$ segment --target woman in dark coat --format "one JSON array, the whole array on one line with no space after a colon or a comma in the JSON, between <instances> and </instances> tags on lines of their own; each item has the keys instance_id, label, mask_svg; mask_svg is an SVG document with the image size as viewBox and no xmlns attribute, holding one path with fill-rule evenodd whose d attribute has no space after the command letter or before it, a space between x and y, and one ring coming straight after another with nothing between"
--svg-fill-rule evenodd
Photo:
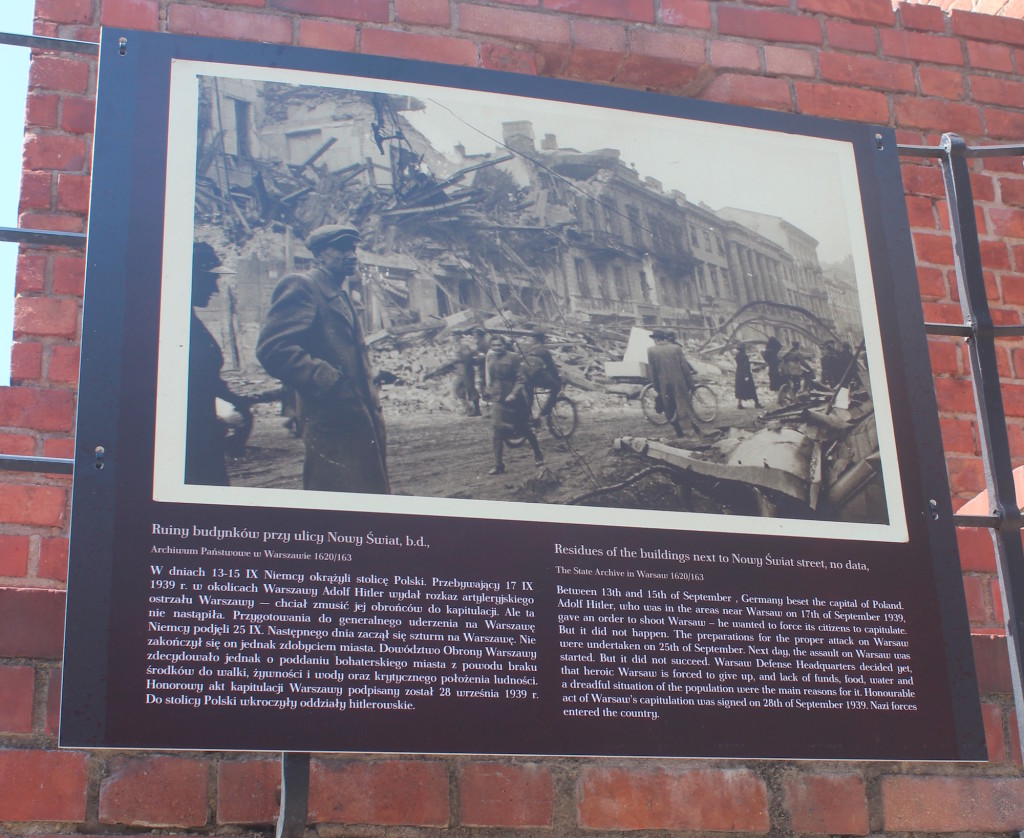
<instances>
[{"instance_id":1,"label":"woman in dark coat","mask_svg":"<svg viewBox=\"0 0 1024 838\"><path fill-rule=\"evenodd\" d=\"M758 397L755 383L753 378L749 359L745 347L741 344L738 349L736 355L735 394L738 409L742 409L744 400L753 400L756 408L761 407Z\"/></svg>"}]
</instances>

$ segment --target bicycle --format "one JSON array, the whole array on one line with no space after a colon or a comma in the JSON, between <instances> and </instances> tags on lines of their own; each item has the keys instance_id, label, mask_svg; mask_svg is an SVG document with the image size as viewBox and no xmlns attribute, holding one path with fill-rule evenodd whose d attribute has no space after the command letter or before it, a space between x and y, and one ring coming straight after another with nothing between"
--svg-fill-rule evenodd
<instances>
[{"instance_id":1,"label":"bicycle","mask_svg":"<svg viewBox=\"0 0 1024 838\"><path fill-rule=\"evenodd\" d=\"M692 409L696 419L705 424L713 422L718 414L718 400L711 388L703 384L698 384L690 393ZM653 383L648 383L642 388L639 398L643 412L648 421L655 425L663 425L668 423L669 417L665 415L664 411L657 408L661 398Z\"/></svg>"},{"instance_id":2,"label":"bicycle","mask_svg":"<svg viewBox=\"0 0 1024 838\"><path fill-rule=\"evenodd\" d=\"M545 416L545 423L552 436L559 440L569 439L574 433L578 425L578 411L575 402L562 392L556 398L549 413ZM525 436L520 435L505 439L505 443L512 448L521 447L525 442ZM543 389L534 390L533 402L537 401L540 396L545 395L550 391ZM537 421L532 419L533 413L533 406L531 402L530 421Z\"/></svg>"}]
</instances>

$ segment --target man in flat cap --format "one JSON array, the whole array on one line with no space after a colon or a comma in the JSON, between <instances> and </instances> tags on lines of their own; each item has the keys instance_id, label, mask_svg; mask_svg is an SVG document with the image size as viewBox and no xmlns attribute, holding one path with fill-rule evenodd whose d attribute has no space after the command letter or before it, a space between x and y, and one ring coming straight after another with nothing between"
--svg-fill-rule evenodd
<instances>
[{"instance_id":1,"label":"man in flat cap","mask_svg":"<svg viewBox=\"0 0 1024 838\"><path fill-rule=\"evenodd\" d=\"M650 377L661 399L664 412L678 437L683 435L681 419L686 419L689 425L698 436L702 436L702 431L696 423L692 407L691 394L695 384L689 365L679 344L674 341L675 334L668 330L655 329L651 333L655 345L648 347L648 364Z\"/></svg>"},{"instance_id":2,"label":"man in flat cap","mask_svg":"<svg viewBox=\"0 0 1024 838\"><path fill-rule=\"evenodd\" d=\"M385 426L360 325L345 283L355 272L358 231L348 226L328 225L314 229L305 242L315 260L309 272L288 274L278 283L255 353L266 370L296 392L306 451L303 473L303 488L314 490L371 493L388 493Z\"/></svg>"}]
</instances>

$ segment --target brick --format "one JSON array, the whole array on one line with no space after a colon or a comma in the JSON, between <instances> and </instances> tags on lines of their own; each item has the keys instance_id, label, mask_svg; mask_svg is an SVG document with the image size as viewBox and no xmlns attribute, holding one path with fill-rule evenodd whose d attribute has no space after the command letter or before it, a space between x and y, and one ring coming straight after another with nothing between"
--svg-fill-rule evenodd
<instances>
[{"instance_id":1,"label":"brick","mask_svg":"<svg viewBox=\"0 0 1024 838\"><path fill-rule=\"evenodd\" d=\"M61 702L61 693L62 671L58 667L47 672L47 689L46 716L44 730L46 735L56 735L59 731L59 722Z\"/></svg>"},{"instance_id":2,"label":"brick","mask_svg":"<svg viewBox=\"0 0 1024 838\"><path fill-rule=\"evenodd\" d=\"M30 666L8 666L0 665L0 733L29 733L32 729L32 719L34 695L35 669Z\"/></svg>"},{"instance_id":3,"label":"brick","mask_svg":"<svg viewBox=\"0 0 1024 838\"><path fill-rule=\"evenodd\" d=\"M55 255L53 263L53 273L52 290L54 294L82 297L84 292L85 258L80 255Z\"/></svg>"},{"instance_id":4,"label":"brick","mask_svg":"<svg viewBox=\"0 0 1024 838\"><path fill-rule=\"evenodd\" d=\"M209 767L209 760L159 756L146 756L126 760L112 767L109 775L100 783L99 800L99 819L101 823L112 823L146 827L200 827L208 823L207 790Z\"/></svg>"},{"instance_id":5,"label":"brick","mask_svg":"<svg viewBox=\"0 0 1024 838\"><path fill-rule=\"evenodd\" d=\"M16 272L16 292L21 293L29 293L42 291L44 287L47 265L47 257L42 255L29 253L22 250L18 257Z\"/></svg>"},{"instance_id":6,"label":"brick","mask_svg":"<svg viewBox=\"0 0 1024 838\"><path fill-rule=\"evenodd\" d=\"M674 33L661 33L638 29L630 30L630 59L640 55L669 60L675 64L685 64L697 67L705 64L705 39Z\"/></svg>"},{"instance_id":7,"label":"brick","mask_svg":"<svg viewBox=\"0 0 1024 838\"><path fill-rule=\"evenodd\" d=\"M29 382L39 382L42 378L43 345L36 342L30 343L16 343L11 346L11 364L10 375L12 383L19 384Z\"/></svg>"},{"instance_id":8,"label":"brick","mask_svg":"<svg viewBox=\"0 0 1024 838\"><path fill-rule=\"evenodd\" d=\"M964 61L961 42L955 39L936 34L888 30L878 30L883 54L898 58L937 64L962 65Z\"/></svg>"},{"instance_id":9,"label":"brick","mask_svg":"<svg viewBox=\"0 0 1024 838\"><path fill-rule=\"evenodd\" d=\"M102 0L100 23L104 26L129 28L146 31L157 31L159 26L159 5L157 0Z\"/></svg>"},{"instance_id":10,"label":"brick","mask_svg":"<svg viewBox=\"0 0 1024 838\"><path fill-rule=\"evenodd\" d=\"M963 324L962 314L959 304L943 303L926 302L922 305L925 318L925 322L933 322Z\"/></svg>"},{"instance_id":11,"label":"brick","mask_svg":"<svg viewBox=\"0 0 1024 838\"><path fill-rule=\"evenodd\" d=\"M53 169L65 171L84 171L87 159L87 149L85 143L77 137L50 135L26 134L23 155L24 168L30 170L40 170Z\"/></svg>"},{"instance_id":12,"label":"brick","mask_svg":"<svg viewBox=\"0 0 1024 838\"><path fill-rule=\"evenodd\" d=\"M87 758L82 754L64 751L16 750L2 750L0 754L0 821L82 822L86 819L87 773Z\"/></svg>"},{"instance_id":13,"label":"brick","mask_svg":"<svg viewBox=\"0 0 1024 838\"><path fill-rule=\"evenodd\" d=\"M1024 179L1003 177L999 179L1000 200L1004 203L1016 206L1024 206Z\"/></svg>"},{"instance_id":14,"label":"brick","mask_svg":"<svg viewBox=\"0 0 1024 838\"><path fill-rule=\"evenodd\" d=\"M983 117L985 122L987 139L992 140L1006 139L1017 143L1024 132L1024 114L988 107L983 110Z\"/></svg>"},{"instance_id":15,"label":"brick","mask_svg":"<svg viewBox=\"0 0 1024 838\"><path fill-rule=\"evenodd\" d=\"M45 210L51 208L52 194L52 174L48 172L38 172L26 171L22 173L19 207L19 212L24 212L28 210Z\"/></svg>"},{"instance_id":16,"label":"brick","mask_svg":"<svg viewBox=\"0 0 1024 838\"><path fill-rule=\"evenodd\" d=\"M956 531L959 555L962 569L966 572L972 571L992 573L996 571L996 563L993 543L991 535L987 530L980 528L959 527Z\"/></svg>"},{"instance_id":17,"label":"brick","mask_svg":"<svg viewBox=\"0 0 1024 838\"><path fill-rule=\"evenodd\" d=\"M723 770L698 769L686 770L608 768L583 766L577 790L579 824L586 829L625 830L640 829L703 830L707 831L762 832L769 828L766 788L763 782L754 772L745 769Z\"/></svg>"},{"instance_id":18,"label":"brick","mask_svg":"<svg viewBox=\"0 0 1024 838\"><path fill-rule=\"evenodd\" d=\"M804 114L855 121L877 123L889 123L888 97L883 93L856 88L804 82L794 83L797 100L797 111Z\"/></svg>"},{"instance_id":19,"label":"brick","mask_svg":"<svg viewBox=\"0 0 1024 838\"><path fill-rule=\"evenodd\" d=\"M627 51L626 28L622 26L582 20L573 21L573 50L574 54L582 48L597 53L606 54L618 63L622 61L622 54Z\"/></svg>"},{"instance_id":20,"label":"brick","mask_svg":"<svg viewBox=\"0 0 1024 838\"><path fill-rule=\"evenodd\" d=\"M90 23L93 19L93 0L36 0L35 9L36 18L43 21L61 24Z\"/></svg>"},{"instance_id":21,"label":"brick","mask_svg":"<svg viewBox=\"0 0 1024 838\"><path fill-rule=\"evenodd\" d=\"M95 100L91 98L77 97L64 97L61 115L61 126L64 131L77 134L88 134L93 132L95 117Z\"/></svg>"},{"instance_id":22,"label":"brick","mask_svg":"<svg viewBox=\"0 0 1024 838\"><path fill-rule=\"evenodd\" d=\"M63 525L65 518L65 489L53 486L0 484L0 519L10 523L32 526L58 527Z\"/></svg>"},{"instance_id":23,"label":"brick","mask_svg":"<svg viewBox=\"0 0 1024 838\"><path fill-rule=\"evenodd\" d=\"M953 249L950 237L942 234L929 234L917 231L913 236L914 251L919 262L935 264L953 265Z\"/></svg>"},{"instance_id":24,"label":"brick","mask_svg":"<svg viewBox=\"0 0 1024 838\"><path fill-rule=\"evenodd\" d=\"M57 177L57 209L72 212L87 213L89 206L91 176L87 175L64 173L59 173Z\"/></svg>"},{"instance_id":25,"label":"brick","mask_svg":"<svg viewBox=\"0 0 1024 838\"><path fill-rule=\"evenodd\" d=\"M944 102L937 99L922 99L906 96L896 98L894 105L897 124L928 129L940 124L945 131L953 131L965 135L979 136L982 132L979 109L971 105Z\"/></svg>"},{"instance_id":26,"label":"brick","mask_svg":"<svg viewBox=\"0 0 1024 838\"><path fill-rule=\"evenodd\" d=\"M906 200L909 221L912 228L939 229L935 211L935 203L931 198L909 195Z\"/></svg>"},{"instance_id":27,"label":"brick","mask_svg":"<svg viewBox=\"0 0 1024 838\"><path fill-rule=\"evenodd\" d=\"M830 775L812 775L799 774L786 776L784 783L785 794L793 830L800 833L836 833L861 835L869 833L869 823L866 790L863 778L856 774Z\"/></svg>"},{"instance_id":28,"label":"brick","mask_svg":"<svg viewBox=\"0 0 1024 838\"><path fill-rule=\"evenodd\" d=\"M449 0L395 0L395 13L396 21L400 23L447 27L451 24Z\"/></svg>"},{"instance_id":29,"label":"brick","mask_svg":"<svg viewBox=\"0 0 1024 838\"><path fill-rule=\"evenodd\" d=\"M891 2L887 0L798 0L797 5L798 10L814 14L820 13L832 17L843 18L863 23L891 26L895 23L895 15Z\"/></svg>"},{"instance_id":30,"label":"brick","mask_svg":"<svg viewBox=\"0 0 1024 838\"><path fill-rule=\"evenodd\" d=\"M617 73L621 66L622 57L620 53L603 51L575 46L563 71L566 77L581 80L610 83L616 78Z\"/></svg>"},{"instance_id":31,"label":"brick","mask_svg":"<svg viewBox=\"0 0 1024 838\"><path fill-rule=\"evenodd\" d=\"M911 65L900 62L870 57L823 52L819 56L819 64L822 80L876 88L891 91L913 91L915 87L914 73Z\"/></svg>"},{"instance_id":32,"label":"brick","mask_svg":"<svg viewBox=\"0 0 1024 838\"><path fill-rule=\"evenodd\" d=\"M66 537L43 537L41 541L36 575L40 578L65 582L67 578L69 543Z\"/></svg>"},{"instance_id":33,"label":"brick","mask_svg":"<svg viewBox=\"0 0 1024 838\"><path fill-rule=\"evenodd\" d=\"M766 72L770 75L782 75L812 77L816 75L814 56L811 52L803 49L767 45L764 49Z\"/></svg>"},{"instance_id":34,"label":"brick","mask_svg":"<svg viewBox=\"0 0 1024 838\"><path fill-rule=\"evenodd\" d=\"M535 75L539 72L538 65L538 58L543 59L534 51L509 47L501 44L485 43L480 46L481 66L484 68ZM593 78L588 76L575 76L579 78Z\"/></svg>"},{"instance_id":35,"label":"brick","mask_svg":"<svg viewBox=\"0 0 1024 838\"><path fill-rule=\"evenodd\" d=\"M30 92L26 99L26 128L56 128L58 124L58 116L60 101L60 95L42 92Z\"/></svg>"},{"instance_id":36,"label":"brick","mask_svg":"<svg viewBox=\"0 0 1024 838\"><path fill-rule=\"evenodd\" d=\"M523 827L551 827L554 813L554 782L551 768L540 765L511 765L491 763L471 763L462 766L460 773L461 824L471 826L524 828Z\"/></svg>"},{"instance_id":37,"label":"brick","mask_svg":"<svg viewBox=\"0 0 1024 838\"><path fill-rule=\"evenodd\" d=\"M1014 72L1012 52L1010 48L1000 44L993 44L971 41L967 41L968 64L973 68L993 71L1010 73Z\"/></svg>"},{"instance_id":38,"label":"brick","mask_svg":"<svg viewBox=\"0 0 1024 838\"><path fill-rule=\"evenodd\" d=\"M53 345L50 350L50 357L48 369L48 378L50 382L62 384L76 384L79 378L80 358L80 351L78 346Z\"/></svg>"},{"instance_id":39,"label":"brick","mask_svg":"<svg viewBox=\"0 0 1024 838\"><path fill-rule=\"evenodd\" d=\"M570 25L566 19L523 10L480 6L472 4L461 4L459 8L459 19L458 28L463 31L499 37L514 41L538 42L570 45Z\"/></svg>"},{"instance_id":40,"label":"brick","mask_svg":"<svg viewBox=\"0 0 1024 838\"><path fill-rule=\"evenodd\" d=\"M989 762L994 763L1002 763L1007 761L1006 739L1003 726L1002 709L1001 705L985 701L982 705L982 715Z\"/></svg>"},{"instance_id":41,"label":"brick","mask_svg":"<svg viewBox=\"0 0 1024 838\"><path fill-rule=\"evenodd\" d=\"M947 411L951 413L967 413L974 410L974 401L973 388L969 380L940 378L935 380L935 389L940 411Z\"/></svg>"},{"instance_id":42,"label":"brick","mask_svg":"<svg viewBox=\"0 0 1024 838\"><path fill-rule=\"evenodd\" d=\"M978 448L974 432L974 423L966 420L944 419L940 423L942 433L944 450L948 452L971 455L978 455Z\"/></svg>"},{"instance_id":43,"label":"brick","mask_svg":"<svg viewBox=\"0 0 1024 838\"><path fill-rule=\"evenodd\" d=\"M988 76L973 75L970 79L972 96L977 101L1014 108L1024 108L1024 83L1004 80Z\"/></svg>"},{"instance_id":44,"label":"brick","mask_svg":"<svg viewBox=\"0 0 1024 838\"><path fill-rule=\"evenodd\" d=\"M990 611L986 597L986 589L985 580L978 576L963 576L965 599L969 621L973 625L989 625L991 620Z\"/></svg>"},{"instance_id":45,"label":"brick","mask_svg":"<svg viewBox=\"0 0 1024 838\"><path fill-rule=\"evenodd\" d=\"M337 23L332 21L310 20L299 20L299 45L306 47L353 52L357 51L357 42L359 31L358 27L348 24Z\"/></svg>"},{"instance_id":46,"label":"brick","mask_svg":"<svg viewBox=\"0 0 1024 838\"><path fill-rule=\"evenodd\" d=\"M609 18L640 23L655 23L654 0L544 0L544 8L565 13Z\"/></svg>"},{"instance_id":47,"label":"brick","mask_svg":"<svg viewBox=\"0 0 1024 838\"><path fill-rule=\"evenodd\" d=\"M696 29L709 30L711 26L711 4L705 0L661 0L661 20L662 24Z\"/></svg>"},{"instance_id":48,"label":"brick","mask_svg":"<svg viewBox=\"0 0 1024 838\"><path fill-rule=\"evenodd\" d=\"M1024 210L1011 208L1003 209L994 207L989 209L988 215L993 235L1015 238L1024 238Z\"/></svg>"},{"instance_id":49,"label":"brick","mask_svg":"<svg viewBox=\"0 0 1024 838\"><path fill-rule=\"evenodd\" d=\"M700 98L720 102L789 111L793 110L792 99L788 83L784 80L737 74L724 73L717 76L700 94Z\"/></svg>"},{"instance_id":50,"label":"brick","mask_svg":"<svg viewBox=\"0 0 1024 838\"><path fill-rule=\"evenodd\" d=\"M19 215L19 223L21 227L62 232L84 232L84 218L78 215L71 215L54 212L24 212Z\"/></svg>"},{"instance_id":51,"label":"brick","mask_svg":"<svg viewBox=\"0 0 1024 838\"><path fill-rule=\"evenodd\" d=\"M364 53L434 61L449 64L471 66L477 65L477 45L469 40L450 37L410 33L396 30L374 29L363 29L361 45Z\"/></svg>"},{"instance_id":52,"label":"brick","mask_svg":"<svg viewBox=\"0 0 1024 838\"><path fill-rule=\"evenodd\" d=\"M886 831L983 832L1016 831L1024 818L1024 780L1017 778L938 777L933 776L890 776L882 778L881 797Z\"/></svg>"},{"instance_id":53,"label":"brick","mask_svg":"<svg viewBox=\"0 0 1024 838\"><path fill-rule=\"evenodd\" d=\"M27 335L72 338L77 336L80 304L75 300L19 296L15 301L14 332L15 338Z\"/></svg>"},{"instance_id":54,"label":"brick","mask_svg":"<svg viewBox=\"0 0 1024 838\"><path fill-rule=\"evenodd\" d=\"M0 656L55 659L61 657L63 642L65 592L51 589L0 587ZM5 522L11 520L5 516Z\"/></svg>"},{"instance_id":55,"label":"brick","mask_svg":"<svg viewBox=\"0 0 1024 838\"><path fill-rule=\"evenodd\" d=\"M913 2L900 2L899 7L899 19L904 29L928 31L944 33L946 29L946 16L941 7Z\"/></svg>"},{"instance_id":56,"label":"brick","mask_svg":"<svg viewBox=\"0 0 1024 838\"><path fill-rule=\"evenodd\" d=\"M449 784L447 767L441 762L429 761L391 760L384 762L346 762L313 758L311 768L308 823L331 823L447 827L449 820Z\"/></svg>"},{"instance_id":57,"label":"brick","mask_svg":"<svg viewBox=\"0 0 1024 838\"><path fill-rule=\"evenodd\" d=\"M952 33L963 38L1024 46L1024 21L1003 16L986 15L957 10L953 10L950 15Z\"/></svg>"},{"instance_id":58,"label":"brick","mask_svg":"<svg viewBox=\"0 0 1024 838\"><path fill-rule=\"evenodd\" d=\"M982 262L987 270L1005 271L1011 269L1011 262L1009 252L1004 241L1000 240L983 240L979 242ZM993 298L998 300L998 292Z\"/></svg>"},{"instance_id":59,"label":"brick","mask_svg":"<svg viewBox=\"0 0 1024 838\"><path fill-rule=\"evenodd\" d=\"M314 16L331 17L364 22L386 23L389 19L389 0L347 0L343 4L333 0L267 0L268 7L288 12Z\"/></svg>"},{"instance_id":60,"label":"brick","mask_svg":"<svg viewBox=\"0 0 1024 838\"><path fill-rule=\"evenodd\" d=\"M46 90L63 91L81 94L87 91L93 71L92 66L88 61L47 54L38 54L31 61L29 73L29 88L36 90L41 89Z\"/></svg>"},{"instance_id":61,"label":"brick","mask_svg":"<svg viewBox=\"0 0 1024 838\"><path fill-rule=\"evenodd\" d=\"M948 341L929 337L928 344L929 353L933 374L940 375L955 375L959 373L958 364L959 358L958 347Z\"/></svg>"},{"instance_id":62,"label":"brick","mask_svg":"<svg viewBox=\"0 0 1024 838\"><path fill-rule=\"evenodd\" d=\"M26 434L0 433L0 451L10 454L21 455L31 455L35 453L35 439Z\"/></svg>"},{"instance_id":63,"label":"brick","mask_svg":"<svg viewBox=\"0 0 1024 838\"><path fill-rule=\"evenodd\" d=\"M44 441L43 452L43 456L68 459L73 459L74 455L74 438L48 438Z\"/></svg>"},{"instance_id":64,"label":"brick","mask_svg":"<svg viewBox=\"0 0 1024 838\"><path fill-rule=\"evenodd\" d=\"M727 6L719 6L718 11L718 29L720 35L752 38L765 41L790 43L821 44L823 40L821 24L813 18L779 12Z\"/></svg>"},{"instance_id":65,"label":"brick","mask_svg":"<svg viewBox=\"0 0 1024 838\"><path fill-rule=\"evenodd\" d=\"M292 39L292 21L288 18L267 14L191 6L177 3L169 5L167 13L167 31L178 33L276 43L290 43Z\"/></svg>"},{"instance_id":66,"label":"brick","mask_svg":"<svg viewBox=\"0 0 1024 838\"><path fill-rule=\"evenodd\" d=\"M279 807L278 801L281 785L281 766L279 761L263 759L227 760L222 759L218 766L217 787L217 823L222 824L271 824L277 821Z\"/></svg>"},{"instance_id":67,"label":"brick","mask_svg":"<svg viewBox=\"0 0 1024 838\"><path fill-rule=\"evenodd\" d=\"M747 70L757 72L761 70L761 49L753 45L732 41L712 41L711 50L711 66L730 69Z\"/></svg>"},{"instance_id":68,"label":"brick","mask_svg":"<svg viewBox=\"0 0 1024 838\"><path fill-rule=\"evenodd\" d=\"M971 640L979 690L982 693L1012 694L1012 687L1007 646L1005 637L996 637L985 635L972 634Z\"/></svg>"},{"instance_id":69,"label":"brick","mask_svg":"<svg viewBox=\"0 0 1024 838\"><path fill-rule=\"evenodd\" d=\"M870 27L838 21L827 21L825 29L829 45L835 48L861 52L875 52L877 48L877 34L875 29Z\"/></svg>"},{"instance_id":70,"label":"brick","mask_svg":"<svg viewBox=\"0 0 1024 838\"><path fill-rule=\"evenodd\" d=\"M22 577L27 575L28 565L29 537L20 535L8 535L0 534L0 577ZM14 453L9 451L5 449L5 453Z\"/></svg>"},{"instance_id":71,"label":"brick","mask_svg":"<svg viewBox=\"0 0 1024 838\"><path fill-rule=\"evenodd\" d=\"M919 67L920 89L922 94L926 96L934 96L954 100L963 99L965 94L964 77L957 71L946 70L930 67Z\"/></svg>"},{"instance_id":72,"label":"brick","mask_svg":"<svg viewBox=\"0 0 1024 838\"><path fill-rule=\"evenodd\" d=\"M947 457L947 472L951 491L954 495L964 497L973 496L983 489L985 484L983 468L980 461L975 458Z\"/></svg>"}]
</instances>

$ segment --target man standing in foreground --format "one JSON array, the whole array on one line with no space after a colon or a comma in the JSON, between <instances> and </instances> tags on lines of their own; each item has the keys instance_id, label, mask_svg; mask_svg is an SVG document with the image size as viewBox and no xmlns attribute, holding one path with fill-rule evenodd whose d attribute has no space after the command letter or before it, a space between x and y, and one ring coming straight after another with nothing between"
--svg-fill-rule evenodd
<instances>
[{"instance_id":1,"label":"man standing in foreground","mask_svg":"<svg viewBox=\"0 0 1024 838\"><path fill-rule=\"evenodd\" d=\"M313 490L372 493L388 493L385 428L377 392L370 369L368 353L345 282L355 272L358 231L348 226L328 225L314 229L305 242L316 261L308 272L285 275L275 289L269 313L259 338L256 354L266 371L296 391L306 451L302 487Z\"/></svg>"}]
</instances>

